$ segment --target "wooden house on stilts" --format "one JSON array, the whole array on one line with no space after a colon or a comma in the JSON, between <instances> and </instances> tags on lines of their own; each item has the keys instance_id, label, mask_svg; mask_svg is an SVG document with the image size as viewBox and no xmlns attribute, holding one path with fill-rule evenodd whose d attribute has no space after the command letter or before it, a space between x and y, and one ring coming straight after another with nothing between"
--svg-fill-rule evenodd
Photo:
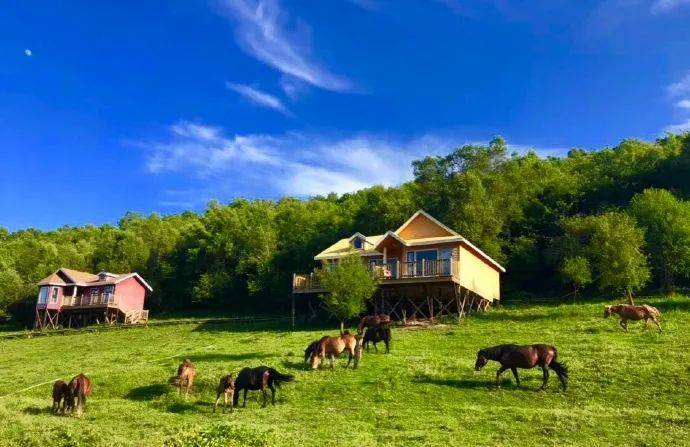
<instances>
[{"instance_id":1,"label":"wooden house on stilts","mask_svg":"<svg viewBox=\"0 0 690 447\"><path fill-rule=\"evenodd\" d=\"M352 253L358 253L366 265L379 281L379 286L370 306L370 311L390 313L394 318L404 321L415 318L433 319L442 315L454 315L460 318L469 311L484 310L500 299L500 275L506 271L501 265L465 238L424 211L420 209L396 230L373 236L368 236L358 233L338 241L313 258L323 264L337 263L339 259ZM313 297L325 291L312 274L293 274L293 315L296 302L306 306L314 313L317 302Z\"/></svg>"}]
</instances>

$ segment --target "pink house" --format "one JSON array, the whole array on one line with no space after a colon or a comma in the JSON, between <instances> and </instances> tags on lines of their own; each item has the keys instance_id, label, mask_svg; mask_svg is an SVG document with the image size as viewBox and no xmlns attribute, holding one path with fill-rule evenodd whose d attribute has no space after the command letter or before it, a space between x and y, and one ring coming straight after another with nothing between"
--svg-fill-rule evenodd
<instances>
[{"instance_id":1,"label":"pink house","mask_svg":"<svg viewBox=\"0 0 690 447\"><path fill-rule=\"evenodd\" d=\"M105 272L94 274L63 268L61 268L38 283L39 291L36 306L35 328L41 329L50 328L80 326L95 323L103 323L111 325L117 323L132 324L148 322L148 310L144 309L146 295L154 290L138 273L116 274Z\"/></svg>"}]
</instances>

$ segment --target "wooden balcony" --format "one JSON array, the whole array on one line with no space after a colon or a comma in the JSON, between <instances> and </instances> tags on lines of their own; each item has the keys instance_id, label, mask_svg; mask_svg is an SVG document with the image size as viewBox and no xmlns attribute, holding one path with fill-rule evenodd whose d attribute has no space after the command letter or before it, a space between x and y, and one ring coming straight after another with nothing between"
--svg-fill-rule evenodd
<instances>
[{"instance_id":1,"label":"wooden balcony","mask_svg":"<svg viewBox=\"0 0 690 447\"><path fill-rule=\"evenodd\" d=\"M118 307L118 296L111 294L106 295L104 294L91 296L89 295L73 296L75 297L67 296L63 297L62 304L62 308L75 308L98 307Z\"/></svg>"},{"instance_id":2,"label":"wooden balcony","mask_svg":"<svg viewBox=\"0 0 690 447\"><path fill-rule=\"evenodd\" d=\"M411 262L399 262L395 260L389 260L384 263L382 260L372 261L367 266L374 276L384 284L407 283L413 282L422 283L426 281L435 282L446 280L454 280L458 275L458 264L457 259L422 260ZM314 273L308 274L293 274L293 293L317 293L325 291L320 284Z\"/></svg>"}]
</instances>

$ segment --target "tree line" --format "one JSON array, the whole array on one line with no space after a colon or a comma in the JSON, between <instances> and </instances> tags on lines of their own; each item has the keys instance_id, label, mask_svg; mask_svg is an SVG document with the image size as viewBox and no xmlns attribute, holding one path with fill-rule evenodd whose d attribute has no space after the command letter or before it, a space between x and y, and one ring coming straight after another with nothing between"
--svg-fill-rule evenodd
<instances>
[{"instance_id":1,"label":"tree line","mask_svg":"<svg viewBox=\"0 0 690 447\"><path fill-rule=\"evenodd\" d=\"M396 187L373 186L350 194L313 197L305 200L288 197L276 201L239 199L227 204L211 202L203 213L187 212L170 216L125 214L116 225L64 227L51 231L27 229L11 233L0 227L0 315L26 318L36 299L36 282L62 266L85 271L138 272L156 289L149 304L152 310L221 307L240 312L275 312L288 308L292 272L310 271L314 266L313 256L338 239L358 231L366 235L394 229L421 207L474 243L508 268L503 280L503 296L560 296L571 291L583 294L610 293L631 295L647 287L670 292L688 281L690 263L690 134L670 135L653 142L625 140L615 147L592 151L571 149L565 157L541 157L536 153L512 154L503 138L496 138L487 145L465 145L444 156L429 156L413 162L414 180Z\"/></svg>"}]
</instances>

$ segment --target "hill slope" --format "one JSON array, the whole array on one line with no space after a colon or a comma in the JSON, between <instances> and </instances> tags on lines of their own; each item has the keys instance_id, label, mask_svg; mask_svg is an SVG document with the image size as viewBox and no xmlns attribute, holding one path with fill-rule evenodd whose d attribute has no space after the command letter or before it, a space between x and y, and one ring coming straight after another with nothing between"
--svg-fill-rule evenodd
<instances>
[{"instance_id":1,"label":"hill slope","mask_svg":"<svg viewBox=\"0 0 690 447\"><path fill-rule=\"evenodd\" d=\"M690 299L678 298L644 300L662 309L663 335L633 323L626 335L614 319L603 320L602 304L509 307L470 317L462 323L426 329L395 329L391 354L366 352L359 370L344 370L345 359L341 359L333 370L308 371L301 363L302 351L309 341L336 329L289 331L277 325L190 324L1 342L0 407L0 440L2 445L196 445L469 445L683 445L690 436L689 349ZM504 342L555 344L571 372L571 387L566 394L560 391L554 374L547 391L539 392L541 373L538 369L520 372L524 387L518 390L507 373L501 391L491 385L498 364L490 363L480 374L472 371L477 349ZM296 381L278 390L276 407L261 409L259 393L251 393L247 408L225 415L210 414L218 377L242 366L266 364L296 376ZM12 395L5 395L28 386L71 376L83 370L94 379L94 392L83 419L50 416L50 383ZM166 382L185 355L198 365L199 374L194 396L185 402Z\"/></svg>"}]
</instances>

